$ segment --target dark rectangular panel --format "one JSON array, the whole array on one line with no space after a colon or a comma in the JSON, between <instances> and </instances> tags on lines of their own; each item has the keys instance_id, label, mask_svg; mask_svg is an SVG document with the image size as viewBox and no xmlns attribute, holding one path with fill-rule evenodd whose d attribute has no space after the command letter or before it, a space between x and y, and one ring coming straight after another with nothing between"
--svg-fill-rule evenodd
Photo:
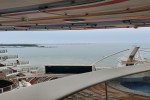
<instances>
[{"instance_id":1,"label":"dark rectangular panel","mask_svg":"<svg viewBox=\"0 0 150 100\"><path fill-rule=\"evenodd\" d=\"M65 66L61 66L57 65L59 66L45 66L45 69L46 73L80 73L91 72L92 70L92 66L70 66L66 65L68 66L63 65Z\"/></svg>"}]
</instances>

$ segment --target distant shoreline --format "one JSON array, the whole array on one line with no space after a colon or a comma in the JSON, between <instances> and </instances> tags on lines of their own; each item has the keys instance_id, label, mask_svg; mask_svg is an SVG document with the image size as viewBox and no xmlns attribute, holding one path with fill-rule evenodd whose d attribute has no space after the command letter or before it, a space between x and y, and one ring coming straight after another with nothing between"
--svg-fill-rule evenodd
<instances>
[{"instance_id":1,"label":"distant shoreline","mask_svg":"<svg viewBox=\"0 0 150 100\"><path fill-rule=\"evenodd\" d=\"M56 48L58 46L48 46L35 44L0 44L0 48L18 48L31 47L44 48Z\"/></svg>"},{"instance_id":2,"label":"distant shoreline","mask_svg":"<svg viewBox=\"0 0 150 100\"><path fill-rule=\"evenodd\" d=\"M28 47L40 47L36 44L0 44L0 48L9 48L7 47L11 48L15 48Z\"/></svg>"}]
</instances>

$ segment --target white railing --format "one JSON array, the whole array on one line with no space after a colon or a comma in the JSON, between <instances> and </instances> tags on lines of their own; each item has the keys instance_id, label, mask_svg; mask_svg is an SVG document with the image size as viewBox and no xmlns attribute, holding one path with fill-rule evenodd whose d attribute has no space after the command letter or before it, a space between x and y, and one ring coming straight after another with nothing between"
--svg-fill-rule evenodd
<instances>
[{"instance_id":1,"label":"white railing","mask_svg":"<svg viewBox=\"0 0 150 100\"><path fill-rule=\"evenodd\" d=\"M16 73L17 71L10 69L6 68L8 69L3 69L2 72L6 74L6 76L10 74Z\"/></svg>"},{"instance_id":2,"label":"white railing","mask_svg":"<svg viewBox=\"0 0 150 100\"><path fill-rule=\"evenodd\" d=\"M19 61L19 62L18 66L19 65L29 64L29 61Z\"/></svg>"},{"instance_id":3,"label":"white railing","mask_svg":"<svg viewBox=\"0 0 150 100\"><path fill-rule=\"evenodd\" d=\"M4 61L8 59L14 59L18 58L18 55L0 55L0 61Z\"/></svg>"},{"instance_id":4,"label":"white railing","mask_svg":"<svg viewBox=\"0 0 150 100\"><path fill-rule=\"evenodd\" d=\"M0 53L7 53L7 50L0 50Z\"/></svg>"},{"instance_id":5,"label":"white railing","mask_svg":"<svg viewBox=\"0 0 150 100\"><path fill-rule=\"evenodd\" d=\"M29 64L29 61L18 61L20 62L14 61L6 61L8 62L4 62L3 65L8 66L12 66L12 67L16 66L21 65Z\"/></svg>"}]
</instances>

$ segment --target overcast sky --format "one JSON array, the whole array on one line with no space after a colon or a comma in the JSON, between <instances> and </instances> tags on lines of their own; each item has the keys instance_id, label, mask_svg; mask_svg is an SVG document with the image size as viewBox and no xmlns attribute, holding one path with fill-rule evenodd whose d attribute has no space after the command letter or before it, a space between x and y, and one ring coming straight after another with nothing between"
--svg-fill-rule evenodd
<instances>
[{"instance_id":1,"label":"overcast sky","mask_svg":"<svg viewBox=\"0 0 150 100\"><path fill-rule=\"evenodd\" d=\"M6 43L12 44L13 43L35 43L39 44L44 43L48 44L51 43L117 43L139 43L150 43L150 28L140 28L136 29L132 28L125 28L123 29L108 29L90 30L77 30L53 31L11 31L13 32L9 31L0 32L0 44L3 43L3 44Z\"/></svg>"}]
</instances>

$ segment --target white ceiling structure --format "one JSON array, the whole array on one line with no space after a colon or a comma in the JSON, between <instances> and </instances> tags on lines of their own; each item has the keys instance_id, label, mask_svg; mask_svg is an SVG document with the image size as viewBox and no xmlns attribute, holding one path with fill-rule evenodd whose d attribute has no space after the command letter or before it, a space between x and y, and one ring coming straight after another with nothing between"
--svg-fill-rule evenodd
<instances>
[{"instance_id":1,"label":"white ceiling structure","mask_svg":"<svg viewBox=\"0 0 150 100\"><path fill-rule=\"evenodd\" d=\"M114 28L126 28L135 27L133 28L142 27L149 27L150 25L150 0L0 0L0 31L26 30L76 30L93 29Z\"/></svg>"}]
</instances>

